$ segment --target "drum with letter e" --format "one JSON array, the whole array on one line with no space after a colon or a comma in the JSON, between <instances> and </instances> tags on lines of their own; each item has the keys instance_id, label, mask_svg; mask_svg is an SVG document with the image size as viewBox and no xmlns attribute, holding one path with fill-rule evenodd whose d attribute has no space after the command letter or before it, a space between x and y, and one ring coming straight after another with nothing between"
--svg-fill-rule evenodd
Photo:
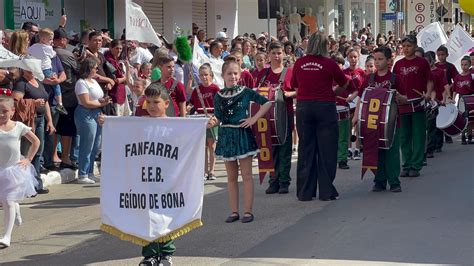
<instances>
[{"instance_id":1,"label":"drum with letter e","mask_svg":"<svg viewBox=\"0 0 474 266\"><path fill-rule=\"evenodd\" d=\"M336 106L338 117L338 121L341 121L346 120L350 118L350 108L345 106L339 105Z\"/></svg>"},{"instance_id":2,"label":"drum with letter e","mask_svg":"<svg viewBox=\"0 0 474 266\"><path fill-rule=\"evenodd\" d=\"M365 138L378 138L378 145L379 149L389 149L392 145L396 128L398 110L395 100L395 91L369 87L365 89L361 97L361 104L358 115L359 124L358 125L359 135L362 140Z\"/></svg>"},{"instance_id":3,"label":"drum with letter e","mask_svg":"<svg viewBox=\"0 0 474 266\"><path fill-rule=\"evenodd\" d=\"M255 90L263 96L267 97L271 102L271 109L261 118L265 118L269 128L271 132L271 144L276 145L283 145L286 141L287 134L288 128L288 118L286 105L284 97L283 92L279 87L275 88L271 87L260 87ZM252 102L250 106L249 114L253 117L258 111L260 107L258 104ZM258 134L259 133L254 131L259 129L253 126L254 134Z\"/></svg>"},{"instance_id":4,"label":"drum with letter e","mask_svg":"<svg viewBox=\"0 0 474 266\"><path fill-rule=\"evenodd\" d=\"M474 122L474 95L463 95L462 97L461 95L457 101L457 105L458 109L464 116L468 118L468 122L470 123Z\"/></svg>"},{"instance_id":5,"label":"drum with letter e","mask_svg":"<svg viewBox=\"0 0 474 266\"><path fill-rule=\"evenodd\" d=\"M417 99L412 99L408 100L408 103L398 105L398 113L399 115L403 115L410 114L415 112L424 111L426 107L425 108L426 103L424 99L422 98L415 98Z\"/></svg>"},{"instance_id":6,"label":"drum with letter e","mask_svg":"<svg viewBox=\"0 0 474 266\"><path fill-rule=\"evenodd\" d=\"M438 115L436 119L436 124L437 128L441 130L446 134L450 136L456 136L462 133L462 132L466 127L468 122L467 118L463 116L463 115L457 108L454 104L447 104L444 106L439 107L438 111Z\"/></svg>"}]
</instances>

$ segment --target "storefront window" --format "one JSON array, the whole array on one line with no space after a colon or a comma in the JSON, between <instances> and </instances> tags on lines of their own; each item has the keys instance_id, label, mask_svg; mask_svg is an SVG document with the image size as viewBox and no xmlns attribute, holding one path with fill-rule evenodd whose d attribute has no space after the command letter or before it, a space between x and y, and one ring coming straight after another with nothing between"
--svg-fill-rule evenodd
<instances>
[{"instance_id":1,"label":"storefront window","mask_svg":"<svg viewBox=\"0 0 474 266\"><path fill-rule=\"evenodd\" d=\"M317 31L324 26L324 0L280 0L280 11L278 15L278 36L280 39L285 36L291 41L296 42L300 42L302 37L307 36Z\"/></svg>"}]
</instances>

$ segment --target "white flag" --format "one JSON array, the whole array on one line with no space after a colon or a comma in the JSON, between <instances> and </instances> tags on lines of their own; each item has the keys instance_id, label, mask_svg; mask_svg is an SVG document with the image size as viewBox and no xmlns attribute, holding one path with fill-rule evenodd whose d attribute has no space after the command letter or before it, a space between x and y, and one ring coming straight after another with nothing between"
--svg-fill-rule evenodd
<instances>
[{"instance_id":1,"label":"white flag","mask_svg":"<svg viewBox=\"0 0 474 266\"><path fill-rule=\"evenodd\" d=\"M210 62L209 57L204 53L203 49L199 45L199 41L195 35L194 40L193 50L192 61L193 65L197 68L199 68L202 64Z\"/></svg>"},{"instance_id":2,"label":"white flag","mask_svg":"<svg viewBox=\"0 0 474 266\"><path fill-rule=\"evenodd\" d=\"M449 57L448 55L447 61L454 64L463 56L468 53L468 51L474 47L474 41L471 37L461 26L457 25L451 34L449 40L446 45L448 49Z\"/></svg>"},{"instance_id":3,"label":"white flag","mask_svg":"<svg viewBox=\"0 0 474 266\"><path fill-rule=\"evenodd\" d=\"M134 40L145 43L151 43L161 47L161 42L158 38L154 29L149 20L143 11L140 5L136 4L131 0L127 0L126 5L126 40Z\"/></svg>"},{"instance_id":4,"label":"white flag","mask_svg":"<svg viewBox=\"0 0 474 266\"><path fill-rule=\"evenodd\" d=\"M101 229L124 240L144 246L153 241L164 242L178 237L202 225L201 217L204 191L203 174L204 176L204 152L207 119L128 117L107 117L103 128L104 132L108 137L103 139L102 149L101 210L102 225Z\"/></svg>"},{"instance_id":5,"label":"white flag","mask_svg":"<svg viewBox=\"0 0 474 266\"><path fill-rule=\"evenodd\" d=\"M41 68L41 60L30 57L28 58L18 56L6 49L0 43L0 66L5 68L9 67L13 67L23 69L32 72L35 77L41 81L45 78Z\"/></svg>"},{"instance_id":6,"label":"white flag","mask_svg":"<svg viewBox=\"0 0 474 266\"><path fill-rule=\"evenodd\" d=\"M439 46L443 45L447 43L447 37L439 22L433 22L427 26L422 29L417 35L418 46L423 48L425 51L431 51L436 52Z\"/></svg>"}]
</instances>

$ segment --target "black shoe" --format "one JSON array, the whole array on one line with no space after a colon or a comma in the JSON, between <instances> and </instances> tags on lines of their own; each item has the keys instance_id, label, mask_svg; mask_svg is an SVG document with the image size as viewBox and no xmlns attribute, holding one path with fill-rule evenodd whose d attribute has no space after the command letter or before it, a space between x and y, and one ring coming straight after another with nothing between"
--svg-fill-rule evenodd
<instances>
[{"instance_id":1,"label":"black shoe","mask_svg":"<svg viewBox=\"0 0 474 266\"><path fill-rule=\"evenodd\" d=\"M64 168L75 170L79 169L78 168L77 164L73 162L70 163L72 164L68 164L61 162L59 167L61 168L59 169L66 169Z\"/></svg>"},{"instance_id":2,"label":"black shoe","mask_svg":"<svg viewBox=\"0 0 474 266\"><path fill-rule=\"evenodd\" d=\"M386 185L383 184L378 182L375 182L374 186L372 188L372 192L381 192L386 190Z\"/></svg>"},{"instance_id":3,"label":"black shoe","mask_svg":"<svg viewBox=\"0 0 474 266\"><path fill-rule=\"evenodd\" d=\"M252 213L246 212L241 220L242 223L249 223L253 221L254 219L254 215Z\"/></svg>"},{"instance_id":4,"label":"black shoe","mask_svg":"<svg viewBox=\"0 0 474 266\"><path fill-rule=\"evenodd\" d=\"M400 177L409 177L409 169L403 169L400 175Z\"/></svg>"},{"instance_id":5,"label":"black shoe","mask_svg":"<svg viewBox=\"0 0 474 266\"><path fill-rule=\"evenodd\" d=\"M269 186L266 190L265 193L268 194L274 194L278 192L279 192L280 186L280 185L277 180L273 180L273 178L270 182Z\"/></svg>"},{"instance_id":6,"label":"black shoe","mask_svg":"<svg viewBox=\"0 0 474 266\"><path fill-rule=\"evenodd\" d=\"M467 142L465 138L462 138L461 144L463 145L467 145Z\"/></svg>"},{"instance_id":7,"label":"black shoe","mask_svg":"<svg viewBox=\"0 0 474 266\"><path fill-rule=\"evenodd\" d=\"M437 153L441 153L442 151L442 149L440 148L437 149L436 148L434 152Z\"/></svg>"},{"instance_id":8,"label":"black shoe","mask_svg":"<svg viewBox=\"0 0 474 266\"><path fill-rule=\"evenodd\" d=\"M393 192L402 192L401 187L400 185L393 185L391 186L390 187L390 191Z\"/></svg>"},{"instance_id":9,"label":"black shoe","mask_svg":"<svg viewBox=\"0 0 474 266\"><path fill-rule=\"evenodd\" d=\"M240 219L240 217L238 213L234 212L224 221L227 223L232 223Z\"/></svg>"},{"instance_id":10,"label":"black shoe","mask_svg":"<svg viewBox=\"0 0 474 266\"><path fill-rule=\"evenodd\" d=\"M329 198L319 198L320 201L331 201L338 200L339 198L339 196L332 196Z\"/></svg>"},{"instance_id":11,"label":"black shoe","mask_svg":"<svg viewBox=\"0 0 474 266\"><path fill-rule=\"evenodd\" d=\"M139 266L157 266L161 263L160 262L159 258L155 257L147 257L149 258L145 258L140 262Z\"/></svg>"},{"instance_id":12,"label":"black shoe","mask_svg":"<svg viewBox=\"0 0 474 266\"><path fill-rule=\"evenodd\" d=\"M46 173L51 172L42 165L40 165L40 173L43 174L48 174Z\"/></svg>"},{"instance_id":13,"label":"black shoe","mask_svg":"<svg viewBox=\"0 0 474 266\"><path fill-rule=\"evenodd\" d=\"M53 164L54 165L44 165L43 167L49 171L59 171L60 169L60 168Z\"/></svg>"},{"instance_id":14,"label":"black shoe","mask_svg":"<svg viewBox=\"0 0 474 266\"><path fill-rule=\"evenodd\" d=\"M419 171L412 169L410 169L409 172L408 176L411 177L416 177L420 176L420 175Z\"/></svg>"},{"instance_id":15,"label":"black shoe","mask_svg":"<svg viewBox=\"0 0 474 266\"><path fill-rule=\"evenodd\" d=\"M57 105L55 108L55 109L59 114L63 115L67 115L68 113L64 106L62 105Z\"/></svg>"},{"instance_id":16,"label":"black shoe","mask_svg":"<svg viewBox=\"0 0 474 266\"><path fill-rule=\"evenodd\" d=\"M207 180L216 180L217 179L215 175L211 173L210 172L207 176Z\"/></svg>"},{"instance_id":17,"label":"black shoe","mask_svg":"<svg viewBox=\"0 0 474 266\"><path fill-rule=\"evenodd\" d=\"M347 163L347 161L340 161L338 164L339 169L348 169L350 168Z\"/></svg>"},{"instance_id":18,"label":"black shoe","mask_svg":"<svg viewBox=\"0 0 474 266\"><path fill-rule=\"evenodd\" d=\"M446 136L445 139L445 143L450 144L454 143L453 142L452 138L450 136Z\"/></svg>"},{"instance_id":19,"label":"black shoe","mask_svg":"<svg viewBox=\"0 0 474 266\"><path fill-rule=\"evenodd\" d=\"M278 193L281 194L288 194L289 192L289 184L285 183L281 183L280 182L279 187Z\"/></svg>"},{"instance_id":20,"label":"black shoe","mask_svg":"<svg viewBox=\"0 0 474 266\"><path fill-rule=\"evenodd\" d=\"M434 156L433 152L427 152L426 154L426 158L434 158Z\"/></svg>"},{"instance_id":21,"label":"black shoe","mask_svg":"<svg viewBox=\"0 0 474 266\"><path fill-rule=\"evenodd\" d=\"M43 189L36 189L37 194L47 194L49 193L49 189L45 188L41 188Z\"/></svg>"}]
</instances>

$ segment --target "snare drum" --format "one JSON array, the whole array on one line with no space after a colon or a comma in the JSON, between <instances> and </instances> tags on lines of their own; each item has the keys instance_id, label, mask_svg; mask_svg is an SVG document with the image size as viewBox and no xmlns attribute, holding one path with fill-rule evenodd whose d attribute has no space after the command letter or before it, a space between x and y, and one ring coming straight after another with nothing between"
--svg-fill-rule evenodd
<instances>
[{"instance_id":1,"label":"snare drum","mask_svg":"<svg viewBox=\"0 0 474 266\"><path fill-rule=\"evenodd\" d=\"M339 105L336 106L338 117L338 121L348 120L350 117L350 108L345 106Z\"/></svg>"},{"instance_id":2,"label":"snare drum","mask_svg":"<svg viewBox=\"0 0 474 266\"><path fill-rule=\"evenodd\" d=\"M462 114L457 108L454 104L446 104L446 106L441 106L438 110L438 115L436 119L436 124L437 128L441 130L446 134L450 136L456 136L462 133L462 131L466 128L468 120Z\"/></svg>"},{"instance_id":3,"label":"snare drum","mask_svg":"<svg viewBox=\"0 0 474 266\"><path fill-rule=\"evenodd\" d=\"M377 89L369 87L364 90L361 99L361 104L358 115L359 124L358 125L359 136L362 140L365 137L367 128L373 128L375 122L378 137L379 149L390 149L395 135L398 111L396 102L395 101L395 91L382 89Z\"/></svg>"},{"instance_id":4,"label":"snare drum","mask_svg":"<svg viewBox=\"0 0 474 266\"><path fill-rule=\"evenodd\" d=\"M474 95L462 95L464 96L460 96L457 102L457 106L459 111L466 117L467 117L469 122L474 122Z\"/></svg>"},{"instance_id":5,"label":"snare drum","mask_svg":"<svg viewBox=\"0 0 474 266\"><path fill-rule=\"evenodd\" d=\"M424 99L422 98L418 98L414 99L408 100L408 103L404 104L398 105L398 114L400 115L404 115L422 111L425 111L425 107L426 103Z\"/></svg>"}]
</instances>

